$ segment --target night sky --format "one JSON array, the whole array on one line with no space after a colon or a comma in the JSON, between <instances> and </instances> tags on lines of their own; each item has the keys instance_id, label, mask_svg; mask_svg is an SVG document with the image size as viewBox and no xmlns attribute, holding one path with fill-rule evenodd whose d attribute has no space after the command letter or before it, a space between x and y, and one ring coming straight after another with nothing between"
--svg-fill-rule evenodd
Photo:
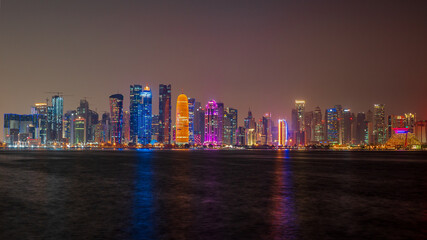
<instances>
[{"instance_id":1,"label":"night sky","mask_svg":"<svg viewBox=\"0 0 427 240\"><path fill-rule=\"evenodd\" d=\"M75 0L69 1L47 0L0 0L0 90L1 138L3 138L3 113L30 114L30 106L36 102L43 102L52 95L45 92L64 91L64 110L76 109L82 97L87 97L91 108L101 113L108 110L108 95L121 92L125 97L125 109L129 109L129 84L148 84L153 89L153 112L158 113L158 83L172 84L173 109L177 96L182 92L204 104L213 98L239 110L239 122L243 120L250 107L257 118L266 112L272 112L274 118L283 117L289 119L294 99L306 99L308 111L319 105L323 109L339 104L355 112L366 111L375 103L385 103L387 114L401 114L405 112L417 112L417 119L427 119L426 93L427 89L427 1L242 1L199 1Z\"/></svg>"}]
</instances>

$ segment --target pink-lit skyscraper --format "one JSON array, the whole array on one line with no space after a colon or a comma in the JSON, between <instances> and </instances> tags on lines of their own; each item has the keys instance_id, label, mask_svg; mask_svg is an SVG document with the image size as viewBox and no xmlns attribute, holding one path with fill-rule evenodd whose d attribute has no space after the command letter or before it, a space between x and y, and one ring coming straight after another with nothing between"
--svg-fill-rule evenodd
<instances>
[{"instance_id":1,"label":"pink-lit skyscraper","mask_svg":"<svg viewBox=\"0 0 427 240\"><path fill-rule=\"evenodd\" d=\"M204 141L204 145L218 145L219 130L218 115L218 106L215 100L210 100L206 106L205 113L205 128Z\"/></svg>"}]
</instances>

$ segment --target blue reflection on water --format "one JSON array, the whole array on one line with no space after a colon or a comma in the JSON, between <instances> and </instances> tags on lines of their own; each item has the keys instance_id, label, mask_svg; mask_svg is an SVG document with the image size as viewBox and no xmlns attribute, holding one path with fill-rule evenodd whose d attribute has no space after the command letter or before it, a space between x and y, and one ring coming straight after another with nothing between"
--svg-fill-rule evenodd
<instances>
[{"instance_id":1,"label":"blue reflection on water","mask_svg":"<svg viewBox=\"0 0 427 240\"><path fill-rule=\"evenodd\" d=\"M135 177L134 188L132 215L132 229L131 231L132 239L154 239L153 204L153 187L152 178L153 174L152 163L153 152L150 150L145 150L137 153L137 157Z\"/></svg>"}]
</instances>

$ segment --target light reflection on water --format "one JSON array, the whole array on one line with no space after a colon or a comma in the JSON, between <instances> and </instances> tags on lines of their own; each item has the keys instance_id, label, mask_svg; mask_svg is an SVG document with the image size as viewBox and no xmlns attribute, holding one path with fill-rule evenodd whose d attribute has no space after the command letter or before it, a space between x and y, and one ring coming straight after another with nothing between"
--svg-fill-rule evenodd
<instances>
[{"instance_id":1,"label":"light reflection on water","mask_svg":"<svg viewBox=\"0 0 427 240\"><path fill-rule=\"evenodd\" d=\"M295 198L292 175L292 167L290 163L290 151L278 151L274 166L275 166L274 174L275 178L272 196L273 205L272 216L272 235L271 239L296 239L297 225L294 197Z\"/></svg>"},{"instance_id":2,"label":"light reflection on water","mask_svg":"<svg viewBox=\"0 0 427 240\"><path fill-rule=\"evenodd\" d=\"M142 152L138 152L136 155L135 177L133 194L132 217L132 226L131 233L132 239L153 239L155 235L154 228L154 211L153 213L154 208L153 204L154 200L153 195L153 187L152 176L153 178L152 159L153 155L152 151L146 151Z\"/></svg>"},{"instance_id":3,"label":"light reflection on water","mask_svg":"<svg viewBox=\"0 0 427 240\"><path fill-rule=\"evenodd\" d=\"M163 151L144 150L111 152L101 151L69 151L0 153L0 239L221 239L426 239L427 222L425 205L427 193L425 179L427 168L427 158L421 153L399 153L333 152L247 151Z\"/></svg>"}]
</instances>

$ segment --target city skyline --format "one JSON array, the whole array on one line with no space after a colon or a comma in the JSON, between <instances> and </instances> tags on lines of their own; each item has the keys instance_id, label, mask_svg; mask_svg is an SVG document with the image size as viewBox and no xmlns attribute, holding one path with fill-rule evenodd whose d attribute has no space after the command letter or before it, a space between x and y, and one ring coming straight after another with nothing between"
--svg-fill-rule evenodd
<instances>
[{"instance_id":1,"label":"city skyline","mask_svg":"<svg viewBox=\"0 0 427 240\"><path fill-rule=\"evenodd\" d=\"M269 111L274 117L290 120L295 98L307 100L307 110L320 106L322 110L339 104L356 112L366 112L374 104L381 103L387 106L387 114L417 113L418 119L426 119L425 101L427 50L427 25L424 2L413 2L402 7L397 0L354 5L350 3L335 4L328 3L255 2L244 5L226 2L182 4L173 4L173 11L163 4L104 1L102 5L87 1L33 3L35 1L3 1L0 10L0 29L3 36L0 40L0 78L3 83L0 94L0 114L11 113L27 114L31 105L52 97L47 92L64 91L64 112L79 105L80 99L87 97L92 109L101 114L109 111L108 95L124 94L124 109L129 110L129 84L152 85L153 105L158 106L158 83L172 84L171 116L175 116L175 100L181 91L203 104L214 99L240 111L239 126L243 125L244 113L249 109L258 117ZM155 106L152 114L159 114Z\"/></svg>"}]
</instances>

